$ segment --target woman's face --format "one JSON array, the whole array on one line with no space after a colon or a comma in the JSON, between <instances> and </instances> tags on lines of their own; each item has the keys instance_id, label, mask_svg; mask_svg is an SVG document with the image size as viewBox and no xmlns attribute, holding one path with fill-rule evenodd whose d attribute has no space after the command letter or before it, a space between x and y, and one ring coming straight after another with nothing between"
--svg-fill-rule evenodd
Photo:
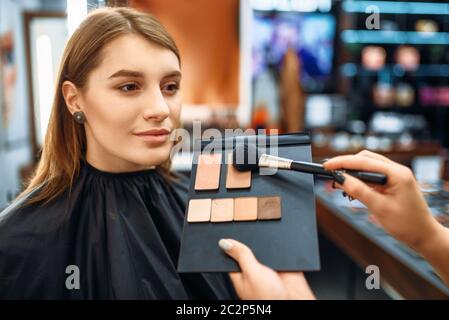
<instances>
[{"instance_id":1,"label":"woman's face","mask_svg":"<svg viewBox=\"0 0 449 320\"><path fill-rule=\"evenodd\" d=\"M173 142L170 138L170 134L174 129L179 120L181 109L181 101L180 86L181 76L179 62L175 54L168 49L152 43L138 35L132 34L118 37L104 47L101 64L89 74L86 88L81 95L81 108L87 119L85 126L87 141L87 161L99 169L115 172L142 170L158 165L168 159Z\"/></svg>"}]
</instances>

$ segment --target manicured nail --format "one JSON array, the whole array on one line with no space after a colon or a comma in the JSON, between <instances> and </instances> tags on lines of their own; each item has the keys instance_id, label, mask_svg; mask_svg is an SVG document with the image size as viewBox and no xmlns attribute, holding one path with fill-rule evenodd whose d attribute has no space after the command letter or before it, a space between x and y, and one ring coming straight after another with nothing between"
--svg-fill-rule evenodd
<instances>
[{"instance_id":1,"label":"manicured nail","mask_svg":"<svg viewBox=\"0 0 449 320\"><path fill-rule=\"evenodd\" d=\"M343 185L343 184L345 180L345 178L341 172L337 171L333 171L332 173L335 180L341 185Z\"/></svg>"},{"instance_id":2,"label":"manicured nail","mask_svg":"<svg viewBox=\"0 0 449 320\"><path fill-rule=\"evenodd\" d=\"M225 251L228 251L232 249L234 245L233 243L225 239L220 239L222 240L219 240L218 244L221 249Z\"/></svg>"}]
</instances>

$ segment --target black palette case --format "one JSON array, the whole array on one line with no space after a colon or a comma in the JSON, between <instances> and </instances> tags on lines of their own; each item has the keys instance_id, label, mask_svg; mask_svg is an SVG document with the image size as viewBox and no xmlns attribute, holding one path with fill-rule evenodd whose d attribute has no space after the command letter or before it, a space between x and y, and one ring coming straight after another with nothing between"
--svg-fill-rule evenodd
<instances>
[{"instance_id":1,"label":"black palette case","mask_svg":"<svg viewBox=\"0 0 449 320\"><path fill-rule=\"evenodd\" d=\"M316 271L320 269L314 190L314 175L286 170L279 170L273 175L260 175L258 171L252 173L251 189L226 190L226 176L227 166L225 162L226 154L232 151L236 143L246 142L256 144L260 147L266 145L266 153L271 153L275 144L272 136L258 136L241 136L224 139L201 141L195 151L193 161L188 199L217 198L230 198L254 196L268 196L279 195L281 199L281 208L282 216L280 220L213 223L187 223L188 202L187 205L178 264L178 272L224 272L239 271L238 264L218 247L218 241L223 238L231 238L242 242L251 248L258 260L262 263L278 271ZM198 191L194 189L198 157L201 152L211 148L216 152L222 152L222 159L219 190L211 191ZM311 148L309 135L305 133L279 134L275 139L277 146L277 156L300 161L311 161Z\"/></svg>"}]
</instances>

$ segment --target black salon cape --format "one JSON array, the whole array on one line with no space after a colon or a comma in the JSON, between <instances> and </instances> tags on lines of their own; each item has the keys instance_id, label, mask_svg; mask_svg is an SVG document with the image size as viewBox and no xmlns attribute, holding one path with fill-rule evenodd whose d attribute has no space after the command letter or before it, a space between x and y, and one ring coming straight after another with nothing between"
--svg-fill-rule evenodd
<instances>
[{"instance_id":1,"label":"black salon cape","mask_svg":"<svg viewBox=\"0 0 449 320\"><path fill-rule=\"evenodd\" d=\"M82 170L73 185L70 198L67 192L47 205L21 205L21 201L12 204L0 214L0 298L5 299L236 299L237 297L227 274L214 273L178 274L176 269L188 190L186 179L168 182L156 169L127 173L109 173L98 170L87 163L83 163ZM79 268L80 288L69 290L66 285L67 278L70 289L75 283L73 269L65 269L72 265Z\"/></svg>"}]
</instances>

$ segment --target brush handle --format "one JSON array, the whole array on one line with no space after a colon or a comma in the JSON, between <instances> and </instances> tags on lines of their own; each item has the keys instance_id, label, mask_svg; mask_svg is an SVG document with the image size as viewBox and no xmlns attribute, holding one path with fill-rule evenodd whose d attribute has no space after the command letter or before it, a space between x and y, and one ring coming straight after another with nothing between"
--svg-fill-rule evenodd
<instances>
[{"instance_id":1,"label":"brush handle","mask_svg":"<svg viewBox=\"0 0 449 320\"><path fill-rule=\"evenodd\" d=\"M291 161L290 168L290 170L321 175L330 177L334 177L330 171L325 170L323 166L320 164L308 162L296 161Z\"/></svg>"},{"instance_id":2,"label":"brush handle","mask_svg":"<svg viewBox=\"0 0 449 320\"><path fill-rule=\"evenodd\" d=\"M345 174L346 173L363 181L375 184L384 185L387 183L387 176L381 173L372 172L364 171L349 170L345 170Z\"/></svg>"},{"instance_id":3,"label":"brush handle","mask_svg":"<svg viewBox=\"0 0 449 320\"><path fill-rule=\"evenodd\" d=\"M290 166L290 170L315 174L321 175L333 178L333 173L325 169L324 169L323 165L315 163L296 161L292 161ZM366 171L348 170L341 170L344 172L361 180L365 182L382 185L385 185L387 182L387 176L381 173L370 172Z\"/></svg>"}]
</instances>

